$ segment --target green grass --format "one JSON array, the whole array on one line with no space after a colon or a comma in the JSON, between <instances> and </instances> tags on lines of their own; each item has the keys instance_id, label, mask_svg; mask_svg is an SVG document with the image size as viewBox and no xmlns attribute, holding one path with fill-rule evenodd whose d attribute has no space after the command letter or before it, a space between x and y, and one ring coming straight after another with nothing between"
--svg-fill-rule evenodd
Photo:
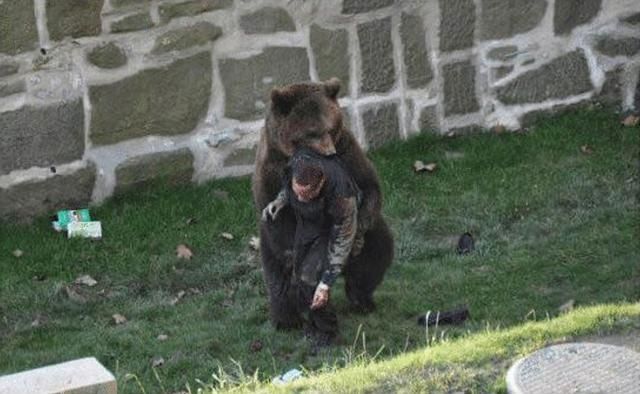
<instances>
[{"instance_id":1,"label":"green grass","mask_svg":"<svg viewBox=\"0 0 640 394\"><path fill-rule=\"evenodd\" d=\"M383 183L386 215L396 236L396 259L377 295L378 312L365 317L348 313L342 288L334 292L345 343L314 356L300 332L276 332L270 327L258 255L248 247L249 238L257 234L248 178L222 180L170 190L157 186L115 199L91 211L104 225L103 241L69 240L51 230L45 217L28 226L0 226L0 374L93 355L118 375L121 393L139 393L139 385L126 374L134 374L149 393L201 387L196 379L209 383L220 366L226 371L237 371L234 360L241 364L245 374L267 379L294 367L331 371L343 365L359 364L355 355L363 351L361 334L355 348L351 343L359 331L366 336L367 353L389 361L389 371L419 353L415 368L392 379L373 379L373 391L401 385L413 391L416 374L443 376L434 383L483 391L499 390L503 372L483 374L485 359L473 359L448 369L420 358L459 343L492 342L505 361L528 346L538 346L543 339L510 345L512 332L526 338L530 327L555 327L545 319L558 315L558 306L573 298L579 306L640 301L639 188L640 133L637 128L623 128L614 114L600 111L582 111L543 121L530 133L443 138L422 135L407 142L389 145L371 155ZM414 323L417 316L429 310L448 309L466 302L472 317L463 327L448 327L443 335L448 341L427 351L395 356L425 347L425 331ZM100 282L94 288L77 288L84 302L70 301L63 288L81 274L89 274ZM464 231L472 231L477 241L476 253L458 257L454 251L455 238ZM637 321L636 305L584 310L596 322L622 308ZM435 174L416 174L411 170L414 160L438 162ZM589 323L549 335L554 338L601 328L598 324ZM175 247L186 242L196 254L190 261L176 259ZM128 323L114 326L110 317L117 312L127 317ZM151 364L153 357L163 357L166 364L154 371ZM180 290L187 293L175 306L170 303ZM259 339L263 349L254 353L251 343ZM236 236L229 242L218 235L224 231ZM519 326L530 320L541 320L540 326ZM581 153L581 145L591 146L593 154ZM11 254L16 248L25 252L19 259ZM169 340L157 341L158 334L168 334Z\"/></svg>"}]
</instances>

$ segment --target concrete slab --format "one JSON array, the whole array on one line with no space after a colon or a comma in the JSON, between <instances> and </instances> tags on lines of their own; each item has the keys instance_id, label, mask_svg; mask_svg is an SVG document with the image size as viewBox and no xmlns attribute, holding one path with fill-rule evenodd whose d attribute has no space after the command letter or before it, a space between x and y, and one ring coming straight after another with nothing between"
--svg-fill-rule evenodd
<instances>
[{"instance_id":1,"label":"concrete slab","mask_svg":"<svg viewBox=\"0 0 640 394\"><path fill-rule=\"evenodd\" d=\"M117 384L114 376L101 364L95 358L90 357L53 365L0 377L0 394L117 394Z\"/></svg>"},{"instance_id":2,"label":"concrete slab","mask_svg":"<svg viewBox=\"0 0 640 394\"><path fill-rule=\"evenodd\" d=\"M624 393L635 394L640 393L640 353L625 347L593 343L567 343L544 348L516 362L509 370L507 376L507 392L513 394L545 393L549 394L580 393Z\"/></svg>"}]
</instances>

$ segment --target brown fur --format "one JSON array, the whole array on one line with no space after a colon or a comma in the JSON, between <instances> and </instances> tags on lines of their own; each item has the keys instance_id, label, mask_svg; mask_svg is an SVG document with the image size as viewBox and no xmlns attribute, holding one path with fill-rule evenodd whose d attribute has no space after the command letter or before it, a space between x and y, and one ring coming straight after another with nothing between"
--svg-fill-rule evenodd
<instances>
[{"instance_id":1,"label":"brown fur","mask_svg":"<svg viewBox=\"0 0 640 394\"><path fill-rule=\"evenodd\" d=\"M271 108L267 113L256 156L256 166L252 184L255 205L258 213L278 194L286 165L296 146L307 146L323 154L335 152L348 170L362 192L363 201L359 209L358 222L359 230L365 233L363 250L356 256L351 256L343 272L345 277L347 296L355 309L367 312L374 309L373 292L380 283L393 258L393 238L381 214L382 199L378 177L372 164L365 155L352 134L343 126L342 115L337 99L340 83L336 78L323 83L308 83L291 85L271 91ZM296 310L295 284L291 283L291 252L293 235L295 231L295 219L290 209L284 208L276 221L261 222L261 248L264 277L269 292L271 319L276 326L282 328L298 326L302 321Z\"/></svg>"}]
</instances>

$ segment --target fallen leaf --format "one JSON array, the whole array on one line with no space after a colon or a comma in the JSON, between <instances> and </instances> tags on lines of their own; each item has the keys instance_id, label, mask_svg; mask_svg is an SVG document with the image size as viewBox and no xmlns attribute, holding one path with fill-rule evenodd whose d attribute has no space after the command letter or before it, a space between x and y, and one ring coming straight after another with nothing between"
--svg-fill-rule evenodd
<instances>
[{"instance_id":1,"label":"fallen leaf","mask_svg":"<svg viewBox=\"0 0 640 394\"><path fill-rule=\"evenodd\" d=\"M418 160L414 162L413 167L415 172L419 172L424 170L425 165L422 161Z\"/></svg>"},{"instance_id":2,"label":"fallen leaf","mask_svg":"<svg viewBox=\"0 0 640 394\"><path fill-rule=\"evenodd\" d=\"M37 281L43 281L47 279L45 275L41 274L37 274L39 275L34 275L32 278L32 280Z\"/></svg>"},{"instance_id":3,"label":"fallen leaf","mask_svg":"<svg viewBox=\"0 0 640 394\"><path fill-rule=\"evenodd\" d=\"M161 357L154 357L152 361L152 366L153 368L157 368L163 366L165 362L165 360Z\"/></svg>"},{"instance_id":4,"label":"fallen leaf","mask_svg":"<svg viewBox=\"0 0 640 394\"><path fill-rule=\"evenodd\" d=\"M420 172L424 171L431 172L435 171L437 167L437 163L432 163L424 164L422 161L419 160L415 161L413 166L415 171L416 172Z\"/></svg>"},{"instance_id":5,"label":"fallen leaf","mask_svg":"<svg viewBox=\"0 0 640 394\"><path fill-rule=\"evenodd\" d=\"M170 303L171 305L175 305L185 296L186 292L182 290L178 292L177 296L170 301Z\"/></svg>"},{"instance_id":6,"label":"fallen leaf","mask_svg":"<svg viewBox=\"0 0 640 394\"><path fill-rule=\"evenodd\" d=\"M571 299L570 300L561 305L558 309L560 313L566 313L571 311L572 310L573 310L575 304L575 300Z\"/></svg>"},{"instance_id":7,"label":"fallen leaf","mask_svg":"<svg viewBox=\"0 0 640 394\"><path fill-rule=\"evenodd\" d=\"M90 276L88 275L82 275L75 280L74 283L80 285L85 285L91 287L95 286L98 282Z\"/></svg>"},{"instance_id":8,"label":"fallen leaf","mask_svg":"<svg viewBox=\"0 0 640 394\"><path fill-rule=\"evenodd\" d=\"M259 251L260 247L260 241L259 237L253 236L252 236L249 243L250 247L255 251Z\"/></svg>"},{"instance_id":9,"label":"fallen leaf","mask_svg":"<svg viewBox=\"0 0 640 394\"><path fill-rule=\"evenodd\" d=\"M84 303L86 302L86 298L80 294L74 289L72 287L66 286L65 287L65 291L68 298L72 301L78 303Z\"/></svg>"},{"instance_id":10,"label":"fallen leaf","mask_svg":"<svg viewBox=\"0 0 640 394\"><path fill-rule=\"evenodd\" d=\"M37 318L33 321L32 320L31 326L32 328L36 328L40 326L40 320L41 319Z\"/></svg>"},{"instance_id":11,"label":"fallen leaf","mask_svg":"<svg viewBox=\"0 0 640 394\"><path fill-rule=\"evenodd\" d=\"M197 223L199 221L195 218L191 217L186 220L186 224L188 225L192 225Z\"/></svg>"},{"instance_id":12,"label":"fallen leaf","mask_svg":"<svg viewBox=\"0 0 640 394\"><path fill-rule=\"evenodd\" d=\"M157 340L160 341L165 341L169 338L168 335L164 334L160 334L159 336L158 334Z\"/></svg>"},{"instance_id":13,"label":"fallen leaf","mask_svg":"<svg viewBox=\"0 0 640 394\"><path fill-rule=\"evenodd\" d=\"M435 163L430 163L425 166L426 171L430 172L434 172L437 168L437 164Z\"/></svg>"},{"instance_id":14,"label":"fallen leaf","mask_svg":"<svg viewBox=\"0 0 640 394\"><path fill-rule=\"evenodd\" d=\"M250 350L255 353L256 352L258 352L262 350L263 346L262 342L259 340L253 340L250 346Z\"/></svg>"},{"instance_id":15,"label":"fallen leaf","mask_svg":"<svg viewBox=\"0 0 640 394\"><path fill-rule=\"evenodd\" d=\"M189 247L184 244L180 244L179 246L178 244L176 251L177 258L189 260L193 257L193 253L190 249Z\"/></svg>"},{"instance_id":16,"label":"fallen leaf","mask_svg":"<svg viewBox=\"0 0 640 394\"><path fill-rule=\"evenodd\" d=\"M580 147L580 151L584 154L586 154L588 155L593 153L593 149L589 146L587 145L583 145Z\"/></svg>"},{"instance_id":17,"label":"fallen leaf","mask_svg":"<svg viewBox=\"0 0 640 394\"><path fill-rule=\"evenodd\" d=\"M220 234L221 237L227 240L233 240L234 238L235 237L231 234L226 232Z\"/></svg>"},{"instance_id":18,"label":"fallen leaf","mask_svg":"<svg viewBox=\"0 0 640 394\"><path fill-rule=\"evenodd\" d=\"M491 129L494 133L499 134L501 134L505 132L506 131L506 127L505 126L501 124L497 124Z\"/></svg>"},{"instance_id":19,"label":"fallen leaf","mask_svg":"<svg viewBox=\"0 0 640 394\"><path fill-rule=\"evenodd\" d=\"M24 252L23 251L19 249L15 249L12 253L14 257L19 258L22 256L23 256Z\"/></svg>"},{"instance_id":20,"label":"fallen leaf","mask_svg":"<svg viewBox=\"0 0 640 394\"><path fill-rule=\"evenodd\" d=\"M627 127L631 127L636 126L640 123L640 117L638 116L632 115L628 115L622 122L622 124Z\"/></svg>"},{"instance_id":21,"label":"fallen leaf","mask_svg":"<svg viewBox=\"0 0 640 394\"><path fill-rule=\"evenodd\" d=\"M122 315L117 313L112 315L113 320L116 325L120 325L126 323L127 321L126 317L125 317Z\"/></svg>"}]
</instances>

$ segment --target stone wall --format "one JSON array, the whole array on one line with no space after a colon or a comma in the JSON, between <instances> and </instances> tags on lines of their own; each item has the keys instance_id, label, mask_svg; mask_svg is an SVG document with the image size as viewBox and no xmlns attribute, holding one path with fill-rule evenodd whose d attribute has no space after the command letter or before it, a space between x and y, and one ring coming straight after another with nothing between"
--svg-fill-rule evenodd
<instances>
[{"instance_id":1,"label":"stone wall","mask_svg":"<svg viewBox=\"0 0 640 394\"><path fill-rule=\"evenodd\" d=\"M17 218L103 200L114 193L132 189L159 177L172 182L204 181L212 178L250 173L268 92L273 86L308 80L321 81L337 75L344 83L340 99L349 126L365 148L376 147L391 139L407 137L422 130L442 133L500 126L517 130L534 114L593 100L628 109L639 106L640 40L640 1L632 0L186 0L0 0L0 218Z\"/></svg>"}]
</instances>

